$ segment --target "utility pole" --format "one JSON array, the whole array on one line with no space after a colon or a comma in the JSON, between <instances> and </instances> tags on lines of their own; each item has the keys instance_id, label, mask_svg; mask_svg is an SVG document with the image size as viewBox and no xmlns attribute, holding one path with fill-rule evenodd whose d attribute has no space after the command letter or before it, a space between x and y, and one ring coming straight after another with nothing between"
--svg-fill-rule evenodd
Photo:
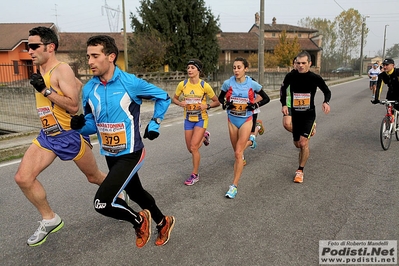
<instances>
[{"instance_id":1,"label":"utility pole","mask_svg":"<svg viewBox=\"0 0 399 266\"><path fill-rule=\"evenodd\" d=\"M126 25L126 21L125 16L126 18L125 6L125 2L126 1L122 0L123 10L123 27L124 45L124 55L125 71L128 72L128 55L127 42Z\"/></svg>"},{"instance_id":2,"label":"utility pole","mask_svg":"<svg viewBox=\"0 0 399 266\"><path fill-rule=\"evenodd\" d=\"M386 59L385 58L385 52L386 38L386 34L387 26L388 26L390 25L385 25L384 36L383 49L382 60Z\"/></svg>"},{"instance_id":3,"label":"utility pole","mask_svg":"<svg viewBox=\"0 0 399 266\"><path fill-rule=\"evenodd\" d=\"M363 72L363 53L364 37L364 30L366 18L370 17L368 16L364 16L363 19L361 30L362 31L361 34L361 41L360 58L360 63L359 72L359 76L362 76Z\"/></svg>"},{"instance_id":4,"label":"utility pole","mask_svg":"<svg viewBox=\"0 0 399 266\"><path fill-rule=\"evenodd\" d=\"M55 9L52 10L55 10L56 24L56 25L58 29L57 29L59 32L60 28L59 30L58 17L59 15L57 13L57 4L55 4Z\"/></svg>"},{"instance_id":5,"label":"utility pole","mask_svg":"<svg viewBox=\"0 0 399 266\"><path fill-rule=\"evenodd\" d=\"M264 86L264 0L260 0L260 15L259 30L259 34L258 53L258 83L263 86Z\"/></svg>"}]
</instances>

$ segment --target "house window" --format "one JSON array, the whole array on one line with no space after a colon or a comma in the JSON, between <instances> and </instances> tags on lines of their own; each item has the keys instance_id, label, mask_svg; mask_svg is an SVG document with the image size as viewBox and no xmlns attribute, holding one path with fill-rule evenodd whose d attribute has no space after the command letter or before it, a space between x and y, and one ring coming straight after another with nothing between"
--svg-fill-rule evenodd
<instances>
[{"instance_id":1,"label":"house window","mask_svg":"<svg viewBox=\"0 0 399 266\"><path fill-rule=\"evenodd\" d=\"M299 32L298 35L299 39L301 36L301 34Z\"/></svg>"},{"instance_id":2,"label":"house window","mask_svg":"<svg viewBox=\"0 0 399 266\"><path fill-rule=\"evenodd\" d=\"M272 37L275 37L277 35L274 33L272 33Z\"/></svg>"},{"instance_id":3,"label":"house window","mask_svg":"<svg viewBox=\"0 0 399 266\"><path fill-rule=\"evenodd\" d=\"M237 50L233 50L233 53L237 54L239 52Z\"/></svg>"},{"instance_id":4,"label":"house window","mask_svg":"<svg viewBox=\"0 0 399 266\"><path fill-rule=\"evenodd\" d=\"M14 74L19 75L17 74L21 74L19 72L19 68L18 61L13 61Z\"/></svg>"},{"instance_id":5,"label":"house window","mask_svg":"<svg viewBox=\"0 0 399 266\"><path fill-rule=\"evenodd\" d=\"M249 50L245 50L244 53L249 54Z\"/></svg>"}]
</instances>

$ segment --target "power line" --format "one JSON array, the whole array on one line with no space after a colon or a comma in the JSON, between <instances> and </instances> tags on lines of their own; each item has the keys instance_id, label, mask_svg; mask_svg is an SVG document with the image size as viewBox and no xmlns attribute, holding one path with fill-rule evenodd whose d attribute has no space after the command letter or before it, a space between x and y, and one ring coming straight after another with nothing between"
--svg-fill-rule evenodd
<instances>
[{"instance_id":1,"label":"power line","mask_svg":"<svg viewBox=\"0 0 399 266\"><path fill-rule=\"evenodd\" d=\"M343 11L347 11L335 0L334 1Z\"/></svg>"}]
</instances>

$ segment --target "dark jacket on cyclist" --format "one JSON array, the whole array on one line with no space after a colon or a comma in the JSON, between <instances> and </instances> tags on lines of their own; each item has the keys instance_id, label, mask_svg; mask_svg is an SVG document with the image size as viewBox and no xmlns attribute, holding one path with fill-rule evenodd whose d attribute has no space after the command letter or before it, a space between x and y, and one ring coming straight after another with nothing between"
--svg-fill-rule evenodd
<instances>
[{"instance_id":1,"label":"dark jacket on cyclist","mask_svg":"<svg viewBox=\"0 0 399 266\"><path fill-rule=\"evenodd\" d=\"M389 73L383 72L382 72L378 75L377 88L375 94L375 101L379 101L380 99L379 98L384 84L387 84L388 88L386 99L391 101L395 100L395 101L399 102L399 68L393 68ZM394 106L395 109L399 110L399 103Z\"/></svg>"}]
</instances>

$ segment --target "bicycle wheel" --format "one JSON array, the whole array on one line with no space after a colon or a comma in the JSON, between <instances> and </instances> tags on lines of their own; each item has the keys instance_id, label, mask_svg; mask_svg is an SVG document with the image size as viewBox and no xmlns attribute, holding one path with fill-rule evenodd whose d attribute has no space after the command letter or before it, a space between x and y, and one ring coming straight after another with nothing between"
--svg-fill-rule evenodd
<instances>
[{"instance_id":1,"label":"bicycle wheel","mask_svg":"<svg viewBox=\"0 0 399 266\"><path fill-rule=\"evenodd\" d=\"M391 137L392 132L390 130L390 118L388 117L384 117L384 118L382 121L380 129L380 139L381 145L384 150L388 150L390 146L391 142Z\"/></svg>"}]
</instances>

